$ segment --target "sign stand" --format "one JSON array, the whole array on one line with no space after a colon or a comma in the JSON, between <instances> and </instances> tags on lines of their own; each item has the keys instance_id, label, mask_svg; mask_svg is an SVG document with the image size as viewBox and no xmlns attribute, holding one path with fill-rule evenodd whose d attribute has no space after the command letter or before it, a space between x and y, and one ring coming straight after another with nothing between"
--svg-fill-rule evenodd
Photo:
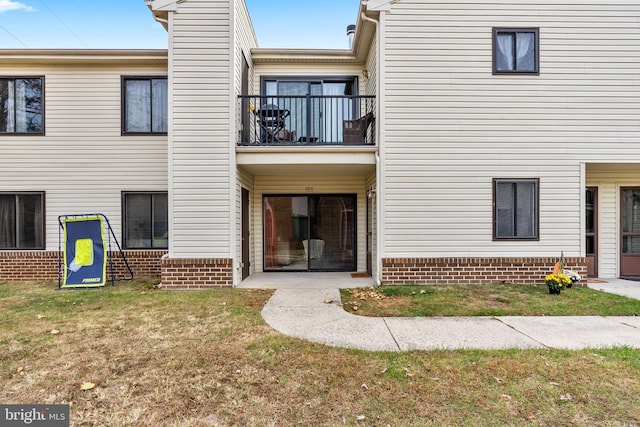
<instances>
[{"instance_id":1,"label":"sign stand","mask_svg":"<svg viewBox=\"0 0 640 427\"><path fill-rule=\"evenodd\" d=\"M107 258L109 262L110 279L113 287L115 284L115 278L111 245L112 238L116 245L129 275L118 280L133 280L133 273L121 248L106 216L99 213L94 214L84 214L64 215L58 216L59 228L58 275L58 289L69 288L92 288L105 286L107 279Z\"/></svg>"}]
</instances>

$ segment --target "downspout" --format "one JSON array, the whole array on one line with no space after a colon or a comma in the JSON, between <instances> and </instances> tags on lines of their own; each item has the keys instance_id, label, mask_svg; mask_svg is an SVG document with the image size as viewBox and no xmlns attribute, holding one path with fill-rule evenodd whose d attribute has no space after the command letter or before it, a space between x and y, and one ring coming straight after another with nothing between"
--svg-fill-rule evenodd
<instances>
[{"instance_id":1,"label":"downspout","mask_svg":"<svg viewBox=\"0 0 640 427\"><path fill-rule=\"evenodd\" d=\"M168 26L169 21L168 20L168 19L161 18L157 16L154 14L152 14L155 20L160 23L162 24L166 24Z\"/></svg>"},{"instance_id":2,"label":"downspout","mask_svg":"<svg viewBox=\"0 0 640 427\"><path fill-rule=\"evenodd\" d=\"M381 171L380 150L382 150L382 142L381 109L382 86L381 82L382 78L381 67L381 38L379 20L368 17L363 10L361 13L361 20L375 24L376 34L376 93L378 97L378 102L376 102L376 116L377 126L376 126L378 146L378 150L375 154L376 172L376 185L377 189L376 194L376 266L376 282L378 285L382 284L382 275L381 266L382 262L381 252L382 248L381 227L383 215L381 198L383 197L382 184L382 179L383 175ZM366 2L361 3L366 7Z\"/></svg>"}]
</instances>

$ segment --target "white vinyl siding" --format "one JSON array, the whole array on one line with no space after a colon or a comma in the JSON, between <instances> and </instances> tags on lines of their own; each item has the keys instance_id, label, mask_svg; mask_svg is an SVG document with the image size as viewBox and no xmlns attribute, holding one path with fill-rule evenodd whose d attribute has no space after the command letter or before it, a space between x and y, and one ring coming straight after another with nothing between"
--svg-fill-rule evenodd
<instances>
[{"instance_id":1,"label":"white vinyl siding","mask_svg":"<svg viewBox=\"0 0 640 427\"><path fill-rule=\"evenodd\" d=\"M235 106L237 102L237 97L242 91L242 73L245 60L249 66L248 75L248 89L250 93L253 86L253 64L251 58L251 49L257 47L257 42L249 15L244 1L235 1L235 29L234 82L234 108L230 111L237 111L237 114L243 114ZM236 170L237 179L235 195L235 212L236 218L235 237L234 284L239 283L242 279L242 196L242 188L248 189L251 197L253 193L252 176L241 170ZM256 270L253 260L254 251L250 242L250 275ZM255 232L253 226L252 217L250 213L250 241L253 241ZM240 124L241 117L235 117L234 120L238 127L233 135L240 135ZM236 140L230 142L235 146ZM250 209L253 202L250 198Z\"/></svg>"},{"instance_id":2,"label":"white vinyl siding","mask_svg":"<svg viewBox=\"0 0 640 427\"><path fill-rule=\"evenodd\" d=\"M376 178L374 173L367 176L365 185L367 193L364 194L366 198L365 203L369 203L370 209L367 213L366 206L364 214L368 215L368 219L365 215L365 220L372 222L369 226L372 234L370 238L371 245L369 249L372 255L372 260L371 273L374 280L378 281L379 277L378 272L378 257L376 256L378 252L378 227L377 196ZM365 237L365 244L364 249L366 255L367 244L366 240L368 231L366 222L365 223L365 227L361 233L363 233ZM368 199L370 190L374 190L369 201ZM366 270L366 259L364 267ZM365 271L364 269L358 271Z\"/></svg>"},{"instance_id":3,"label":"white vinyl siding","mask_svg":"<svg viewBox=\"0 0 640 427\"><path fill-rule=\"evenodd\" d=\"M262 198L264 194L273 195L281 194L291 195L298 194L302 195L321 194L356 194L357 222L356 226L357 240L357 271L365 271L366 267L366 237L365 232L366 228L365 181L364 177L358 176L258 176L254 177L253 196L251 200L253 223L253 250L255 266L254 271L263 271L263 233L262 210Z\"/></svg>"},{"instance_id":4,"label":"white vinyl siding","mask_svg":"<svg viewBox=\"0 0 640 427\"><path fill-rule=\"evenodd\" d=\"M238 181L236 187L236 219L236 238L237 242L236 247L236 267L242 262L242 187L249 191L249 245L250 275L256 271L256 264L254 260L255 254L255 245L256 235L262 233L256 228L255 217L255 213L253 208L255 201L253 197L254 190L253 181L253 177L244 171L240 169L237 172ZM235 283L241 281L241 268L235 270Z\"/></svg>"},{"instance_id":5,"label":"white vinyl siding","mask_svg":"<svg viewBox=\"0 0 640 427\"><path fill-rule=\"evenodd\" d=\"M121 239L121 191L167 191L167 137L162 135L148 136L121 136L121 75L166 75L166 63L159 66L126 65L127 59L123 57L119 65L109 65L101 61L93 62L88 54L87 60L73 65L23 65L13 62L0 65L0 74L21 75L43 75L45 82L46 135L0 136L0 192L45 191L46 226L46 250L58 250L58 215L100 212L107 216L117 236Z\"/></svg>"},{"instance_id":6,"label":"white vinyl siding","mask_svg":"<svg viewBox=\"0 0 640 427\"><path fill-rule=\"evenodd\" d=\"M363 96L366 92L366 88L362 74L363 66L359 65L333 64L319 64L315 63L297 64L256 64L254 70L255 74L254 85L252 94L260 94L260 87L261 77L267 76L272 77L290 76L295 77L307 76L318 77L329 77L333 76L346 77L358 77L359 86L358 93Z\"/></svg>"},{"instance_id":7,"label":"white vinyl siding","mask_svg":"<svg viewBox=\"0 0 640 427\"><path fill-rule=\"evenodd\" d=\"M558 256L562 250L568 256L581 256L582 188L579 163L594 160L622 161L640 158L640 124L638 120L637 47L640 40L637 24L640 8L639 3L588 1L555 3L528 1L511 4L469 0L455 3L409 0L398 0L385 17L385 134L384 161L385 175L385 222L382 226L385 257L452 256ZM540 240L533 242L492 241L491 178L540 178ZM492 31L493 27L504 28L540 28L540 76L492 76Z\"/></svg>"},{"instance_id":8,"label":"white vinyl siding","mask_svg":"<svg viewBox=\"0 0 640 427\"><path fill-rule=\"evenodd\" d=\"M173 54L171 68L170 89L173 93L173 117L170 142L172 158L170 215L174 229L170 250L171 257L179 258L231 258L230 242L234 233L230 231L232 208L230 185L231 166L230 151L230 100L233 89L230 73L232 62L230 28L230 2L226 0L191 0L179 4L179 12L172 14L172 34Z\"/></svg>"}]
</instances>

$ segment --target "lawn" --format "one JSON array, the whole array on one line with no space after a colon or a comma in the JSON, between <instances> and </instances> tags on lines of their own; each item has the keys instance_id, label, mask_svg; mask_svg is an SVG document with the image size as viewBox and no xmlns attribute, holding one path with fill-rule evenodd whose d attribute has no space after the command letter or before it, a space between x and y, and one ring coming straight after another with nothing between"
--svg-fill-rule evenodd
<instances>
[{"instance_id":1,"label":"lawn","mask_svg":"<svg viewBox=\"0 0 640 427\"><path fill-rule=\"evenodd\" d=\"M564 290L558 295L550 295L546 285L493 284L495 285L432 285L422 286L404 285L384 286L368 288L341 290L343 307L351 313L367 316L402 317L427 316L640 316L640 301L633 299L599 291L582 286L577 286Z\"/></svg>"},{"instance_id":2,"label":"lawn","mask_svg":"<svg viewBox=\"0 0 640 427\"><path fill-rule=\"evenodd\" d=\"M530 426L631 426L640 425L640 351L626 348L573 351L554 350L369 352L334 348L286 337L267 327L259 313L273 291L228 289L180 292L154 290L149 283L135 282L95 290L55 291L54 283L0 283L0 403L70 403L73 426L286 426L290 425L339 426L523 425Z\"/></svg>"}]
</instances>

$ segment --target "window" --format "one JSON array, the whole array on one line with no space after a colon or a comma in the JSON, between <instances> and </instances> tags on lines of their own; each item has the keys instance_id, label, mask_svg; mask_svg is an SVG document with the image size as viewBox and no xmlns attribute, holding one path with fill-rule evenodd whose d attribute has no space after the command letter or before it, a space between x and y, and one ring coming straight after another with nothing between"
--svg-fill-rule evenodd
<instances>
[{"instance_id":1,"label":"window","mask_svg":"<svg viewBox=\"0 0 640 427\"><path fill-rule=\"evenodd\" d=\"M343 130L344 120L351 120L367 113L361 113L362 107L366 107L357 96L357 79L353 77L300 77L289 76L280 78L265 77L262 81L262 94L267 96L265 104L274 104L280 109L288 110L290 114L287 118L285 124L286 130L296 137L290 139L309 142L339 143L344 140Z\"/></svg>"},{"instance_id":2,"label":"window","mask_svg":"<svg viewBox=\"0 0 640 427\"><path fill-rule=\"evenodd\" d=\"M43 77L36 77L34 78L0 78L0 133L23 134L44 134L43 119Z\"/></svg>"},{"instance_id":3,"label":"window","mask_svg":"<svg viewBox=\"0 0 640 427\"><path fill-rule=\"evenodd\" d=\"M539 179L494 179L494 239L538 239L538 195Z\"/></svg>"},{"instance_id":4,"label":"window","mask_svg":"<svg viewBox=\"0 0 640 427\"><path fill-rule=\"evenodd\" d=\"M123 193L124 221L124 247L130 249L150 248L159 249L164 249L168 248L168 202L167 193Z\"/></svg>"},{"instance_id":5,"label":"window","mask_svg":"<svg viewBox=\"0 0 640 427\"><path fill-rule=\"evenodd\" d=\"M0 193L0 249L44 249L44 193L22 193L14 194Z\"/></svg>"},{"instance_id":6,"label":"window","mask_svg":"<svg viewBox=\"0 0 640 427\"><path fill-rule=\"evenodd\" d=\"M539 74L539 42L539 29L497 29L493 28L493 74L512 73Z\"/></svg>"},{"instance_id":7,"label":"window","mask_svg":"<svg viewBox=\"0 0 640 427\"><path fill-rule=\"evenodd\" d=\"M150 134L154 133L167 134L168 95L167 82L167 77L124 77L122 87L122 107L123 111L122 122L122 134Z\"/></svg>"}]
</instances>

